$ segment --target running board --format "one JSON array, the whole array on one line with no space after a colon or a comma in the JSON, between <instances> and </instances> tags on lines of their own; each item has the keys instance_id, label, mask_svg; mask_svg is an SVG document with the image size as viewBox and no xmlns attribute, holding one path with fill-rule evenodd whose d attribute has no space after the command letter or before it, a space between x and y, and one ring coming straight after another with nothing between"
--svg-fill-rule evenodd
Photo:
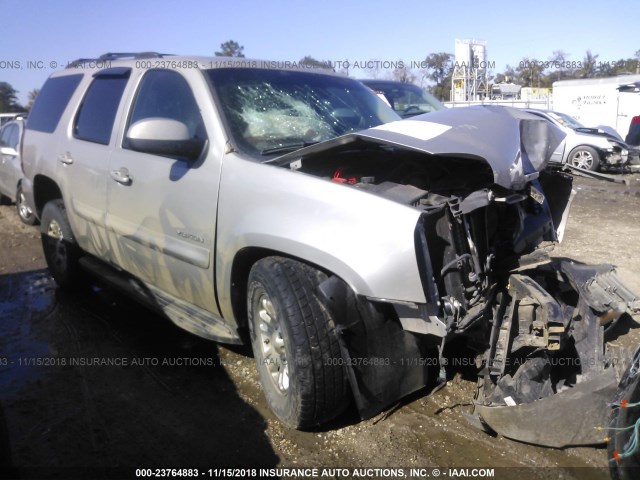
<instances>
[{"instance_id":1,"label":"running board","mask_svg":"<svg viewBox=\"0 0 640 480\"><path fill-rule=\"evenodd\" d=\"M125 272L119 270L93 257L87 255L80 259L80 266L133 299L162 314L179 327L201 337L223 343L232 344L240 344L244 343L235 329L221 318L205 310L187 303L151 285L144 283Z\"/></svg>"}]
</instances>

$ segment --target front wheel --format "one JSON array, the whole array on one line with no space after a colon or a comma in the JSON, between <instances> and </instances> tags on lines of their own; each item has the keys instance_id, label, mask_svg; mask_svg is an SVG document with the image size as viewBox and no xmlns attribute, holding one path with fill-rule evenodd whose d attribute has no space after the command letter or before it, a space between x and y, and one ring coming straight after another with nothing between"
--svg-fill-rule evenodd
<instances>
[{"instance_id":1,"label":"front wheel","mask_svg":"<svg viewBox=\"0 0 640 480\"><path fill-rule=\"evenodd\" d=\"M294 428L306 428L324 423L338 416L346 408L349 398L348 385L333 320L317 293L317 286L326 276L311 267L287 258L269 257L259 261L252 267L249 277L247 296L250 334L257 367L269 407L284 424Z\"/></svg>"},{"instance_id":2,"label":"front wheel","mask_svg":"<svg viewBox=\"0 0 640 480\"><path fill-rule=\"evenodd\" d=\"M64 202L59 199L48 202L44 207L41 219L41 236L44 254L50 272L58 285L64 289L72 289L82 284L83 277L79 262L81 251L74 238L66 213Z\"/></svg>"},{"instance_id":3,"label":"front wheel","mask_svg":"<svg viewBox=\"0 0 640 480\"><path fill-rule=\"evenodd\" d=\"M31 209L26 202L26 198L22 190L22 186L19 186L16 193L16 207L20 220L25 224L29 225L33 225L37 222L37 218Z\"/></svg>"},{"instance_id":4,"label":"front wheel","mask_svg":"<svg viewBox=\"0 0 640 480\"><path fill-rule=\"evenodd\" d=\"M568 159L568 163L574 166L592 171L597 171L600 161L598 152L594 148L587 146L580 146L573 149L570 153Z\"/></svg>"}]
</instances>

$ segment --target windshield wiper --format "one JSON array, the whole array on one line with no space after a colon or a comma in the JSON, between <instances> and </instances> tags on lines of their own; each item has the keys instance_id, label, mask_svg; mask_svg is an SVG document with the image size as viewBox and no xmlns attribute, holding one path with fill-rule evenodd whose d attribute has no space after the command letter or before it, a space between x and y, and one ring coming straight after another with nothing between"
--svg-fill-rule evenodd
<instances>
[{"instance_id":1,"label":"windshield wiper","mask_svg":"<svg viewBox=\"0 0 640 480\"><path fill-rule=\"evenodd\" d=\"M290 152L319 143L320 142L300 142L298 143L269 148L261 151L260 154L264 156L265 155L282 153L286 153Z\"/></svg>"}]
</instances>

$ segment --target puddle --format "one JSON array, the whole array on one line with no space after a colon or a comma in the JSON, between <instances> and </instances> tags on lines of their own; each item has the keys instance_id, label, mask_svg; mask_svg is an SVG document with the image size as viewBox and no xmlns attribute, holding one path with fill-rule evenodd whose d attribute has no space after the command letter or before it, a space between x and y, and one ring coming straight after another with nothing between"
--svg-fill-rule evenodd
<instances>
[{"instance_id":1,"label":"puddle","mask_svg":"<svg viewBox=\"0 0 640 480\"><path fill-rule=\"evenodd\" d=\"M45 373L42 363L52 359L50 345L42 339L46 336L38 328L38 322L51 312L55 305L55 284L45 269L27 272L0 276L0 391L3 397L16 395L25 385L42 377Z\"/></svg>"}]
</instances>

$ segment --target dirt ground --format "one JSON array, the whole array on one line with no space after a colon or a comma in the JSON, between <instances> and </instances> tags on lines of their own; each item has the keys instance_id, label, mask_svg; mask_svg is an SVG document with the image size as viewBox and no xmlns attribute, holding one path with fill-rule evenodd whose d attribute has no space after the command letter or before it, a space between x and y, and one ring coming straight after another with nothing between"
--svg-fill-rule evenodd
<instances>
[{"instance_id":1,"label":"dirt ground","mask_svg":"<svg viewBox=\"0 0 640 480\"><path fill-rule=\"evenodd\" d=\"M46 269L40 248L39 229L22 225L13 207L3 205L0 209L0 402L5 418L13 462L21 478L114 478L122 475L135 479L135 468L249 467L296 468L426 468L424 478L456 474L448 468L496 468L496 478L608 478L606 449L598 448L547 449L490 436L475 429L463 417L472 397L474 380L463 372L457 372L446 387L431 395L422 391L373 419L360 421L353 408L331 426L312 432L292 431L282 426L266 408L252 359L247 349L231 349L194 337L97 282L84 294L69 296L58 292ZM577 177L575 184L577 192L564 241L554 254L590 263L613 263L628 286L640 293L640 174L626 175L628 186ZM230 476L213 471L209 476ZM340 478L336 472L323 478Z\"/></svg>"}]
</instances>

